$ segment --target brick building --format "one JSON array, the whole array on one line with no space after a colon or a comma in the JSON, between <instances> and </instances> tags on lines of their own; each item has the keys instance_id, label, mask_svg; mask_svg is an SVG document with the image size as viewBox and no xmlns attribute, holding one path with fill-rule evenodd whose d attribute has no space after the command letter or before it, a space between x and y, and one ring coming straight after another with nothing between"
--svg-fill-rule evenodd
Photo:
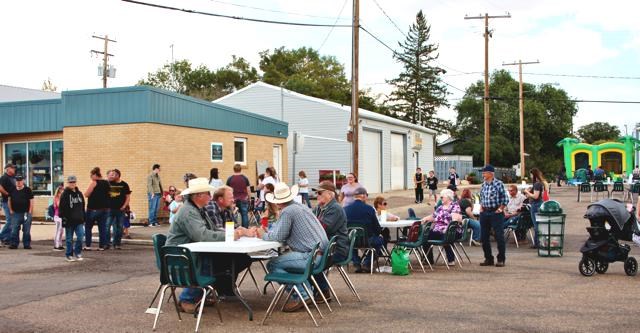
<instances>
[{"instance_id":1,"label":"brick building","mask_svg":"<svg viewBox=\"0 0 640 333\"><path fill-rule=\"evenodd\" d=\"M146 179L154 163L162 166L161 176L165 189L172 185L183 188L182 175L188 171L202 177L208 177L210 168L217 167L223 180L231 174L234 163L240 163L251 182L255 185L258 172L257 166L274 165L284 178L287 174L286 140L289 128L285 122L147 86L129 87L62 92L61 98L54 99L0 103L0 154L3 164L11 162L18 166L17 172L23 175L36 196L35 216L44 216L45 209L52 200L52 190L63 181L66 175L77 175L79 188L84 191L90 181L89 172L95 166L102 168L104 178L108 169L117 168L122 172L122 178L132 188L131 208L139 219L147 219Z\"/></svg>"}]
</instances>

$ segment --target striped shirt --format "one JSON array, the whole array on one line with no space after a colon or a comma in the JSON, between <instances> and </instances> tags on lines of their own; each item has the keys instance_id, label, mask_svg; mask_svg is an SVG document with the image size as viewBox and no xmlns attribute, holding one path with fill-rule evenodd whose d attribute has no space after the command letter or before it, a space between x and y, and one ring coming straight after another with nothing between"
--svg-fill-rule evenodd
<instances>
[{"instance_id":1,"label":"striped shirt","mask_svg":"<svg viewBox=\"0 0 640 333\"><path fill-rule=\"evenodd\" d=\"M508 201L504 185L500 180L494 178L491 182L487 183L486 180L482 185L480 193L480 202L482 207L486 209L494 210L498 208L502 205L507 205Z\"/></svg>"},{"instance_id":2,"label":"striped shirt","mask_svg":"<svg viewBox=\"0 0 640 333\"><path fill-rule=\"evenodd\" d=\"M278 222L274 224L273 229L263 235L263 239L267 241L275 241L285 243L294 251L304 253L311 252L316 244L320 242L320 249L325 249L328 243L328 239L325 231L318 220L307 206L294 202L282 209Z\"/></svg>"}]
</instances>

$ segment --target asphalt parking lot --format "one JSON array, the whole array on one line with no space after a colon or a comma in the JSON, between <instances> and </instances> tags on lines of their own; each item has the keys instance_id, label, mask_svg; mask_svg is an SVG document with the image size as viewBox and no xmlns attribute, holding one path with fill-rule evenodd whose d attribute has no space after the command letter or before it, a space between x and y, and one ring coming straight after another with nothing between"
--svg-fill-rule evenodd
<instances>
[{"instance_id":1,"label":"asphalt parking lot","mask_svg":"<svg viewBox=\"0 0 640 333\"><path fill-rule=\"evenodd\" d=\"M622 263L612 263L607 274L584 277L578 272L579 249L588 235L584 228L589 224L583 217L589 200L576 203L576 188L553 188L551 197L561 203L567 215L564 257L558 258L542 258L526 245L517 249L513 243L507 245L507 266L503 268L477 266L483 258L480 247L466 247L473 263L449 271L441 265L426 273L416 271L408 276L395 276L383 273L350 275L362 298L361 302L356 301L337 274L331 273L330 278L342 302L342 308L333 302L333 314L321 307L326 318L319 320L320 328L315 328L305 312L289 313L276 312L264 327L259 325L273 295L272 289L267 296L260 296L247 280L241 290L255 311L255 321L248 321L246 313L238 302L224 302L220 304L224 323L220 323L214 308L206 307L200 331L253 332L313 331L466 332L500 331L507 332L637 332L639 276L631 277L625 275ZM0 332L140 332L151 331L154 316L144 313L159 283L151 246L129 243L120 251L86 252L84 262L69 263L64 261L64 253L51 251L52 229L50 225L34 225L33 230L35 241L34 250L0 248L0 287L3 291L0 300ZM168 303L160 317L158 332L189 332L195 328L195 319L186 314L181 323ZM404 217L407 207L414 206L411 190L387 194L391 210ZM153 232L166 232L166 227L131 229L135 240L147 240ZM419 216L429 213L431 206L422 205L417 209ZM630 254L639 257L640 249L634 246ZM256 266L255 273L261 278L260 269Z\"/></svg>"}]
</instances>

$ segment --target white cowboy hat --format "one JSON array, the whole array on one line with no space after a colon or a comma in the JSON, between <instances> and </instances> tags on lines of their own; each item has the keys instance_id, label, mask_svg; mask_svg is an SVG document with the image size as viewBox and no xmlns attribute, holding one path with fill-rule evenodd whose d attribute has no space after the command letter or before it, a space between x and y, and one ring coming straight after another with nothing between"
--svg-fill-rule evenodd
<instances>
[{"instance_id":1,"label":"white cowboy hat","mask_svg":"<svg viewBox=\"0 0 640 333\"><path fill-rule=\"evenodd\" d=\"M290 189L286 183L281 182L274 185L274 193L267 193L265 196L266 201L270 202L275 204L284 203L291 201L298 195L298 185L293 185Z\"/></svg>"},{"instance_id":2,"label":"white cowboy hat","mask_svg":"<svg viewBox=\"0 0 640 333\"><path fill-rule=\"evenodd\" d=\"M181 194L182 195L192 194L206 192L212 192L216 190L217 189L209 185L209 182L207 178L200 177L202 178L197 178L189 180L188 184L188 188L182 191Z\"/></svg>"}]
</instances>

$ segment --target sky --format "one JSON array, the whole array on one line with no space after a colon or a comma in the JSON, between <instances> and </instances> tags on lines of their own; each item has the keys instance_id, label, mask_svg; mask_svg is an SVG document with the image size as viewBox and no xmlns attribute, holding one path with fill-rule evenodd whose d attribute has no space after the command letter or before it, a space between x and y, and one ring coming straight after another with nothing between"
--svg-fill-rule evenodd
<instances>
[{"instance_id":1,"label":"sky","mask_svg":"<svg viewBox=\"0 0 640 333\"><path fill-rule=\"evenodd\" d=\"M350 78L351 50L351 28L303 27L257 23L158 9L115 0L3 1L0 5L0 84L38 89L48 77L60 91L103 87L97 68L101 63L101 57L91 54L91 50L102 50L104 43L91 35L107 35L118 42L109 44L110 62L117 70L116 78L109 79L109 87L130 86L172 60L187 59L195 65L203 64L212 69L228 65L233 54L245 58L258 68L259 52L283 46L290 49L304 46L319 49L321 54L335 56L345 67ZM419 10L423 11L431 27L431 41L439 45L438 64L448 71L443 78L449 85L449 101L452 106L458 102L470 84L483 79L484 61L484 20L466 20L464 16L501 15L509 13L512 17L491 19L489 23L492 34L489 44L489 71L508 69L517 80L517 66L503 66L502 63L537 61L541 63L523 66L523 81L533 84L550 83L566 91L571 98L582 100L640 101L640 26L637 22L638 1L614 1L609 5L590 0L534 1L484 0L421 0L360 0L360 24L390 47L397 50ZM261 19L322 24L351 24L352 0L181 0L144 0L148 2L213 13ZM360 35L360 88L370 88L374 93L388 94L392 88L384 82L400 74L401 66L393 60L392 51L362 31ZM607 122L631 133L640 118L636 116L640 103L578 103L578 113L574 120L574 128L597 121ZM438 111L440 117L453 120L456 115L452 107Z\"/></svg>"}]
</instances>

